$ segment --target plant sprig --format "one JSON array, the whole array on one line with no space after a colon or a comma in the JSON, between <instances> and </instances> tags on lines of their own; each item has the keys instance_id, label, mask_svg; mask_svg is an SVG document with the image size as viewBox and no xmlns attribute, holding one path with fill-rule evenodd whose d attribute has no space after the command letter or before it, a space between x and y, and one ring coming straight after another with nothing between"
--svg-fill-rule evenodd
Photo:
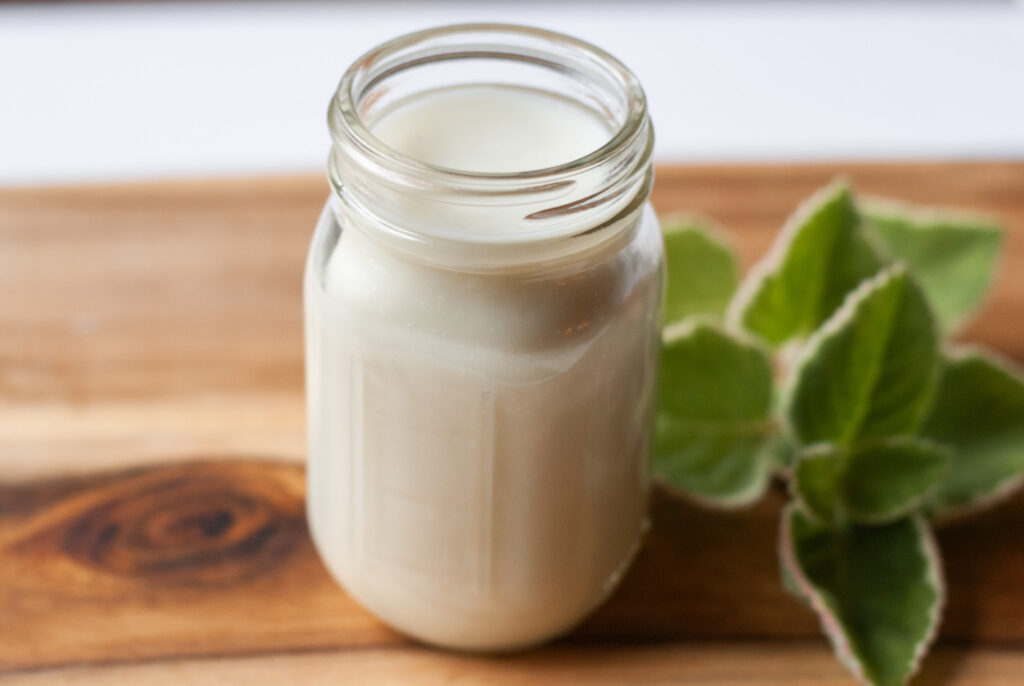
<instances>
[{"instance_id":1,"label":"plant sprig","mask_svg":"<svg viewBox=\"0 0 1024 686\"><path fill-rule=\"evenodd\" d=\"M694 219L666 221L668 281L654 456L654 473L685 494L711 506L738 507L761 497L774 474L785 482L793 500L782 512L779 551L785 586L812 607L841 661L860 679L875 686L892 686L907 683L936 635L946 591L930 522L992 503L1024 482L1024 373L982 348L957 348L945 340L981 304L996 267L1003 231L988 220L875 200L859 201L845 182L837 181L815 194L794 213L764 259L737 285L736 259L714 228Z\"/></svg>"}]
</instances>

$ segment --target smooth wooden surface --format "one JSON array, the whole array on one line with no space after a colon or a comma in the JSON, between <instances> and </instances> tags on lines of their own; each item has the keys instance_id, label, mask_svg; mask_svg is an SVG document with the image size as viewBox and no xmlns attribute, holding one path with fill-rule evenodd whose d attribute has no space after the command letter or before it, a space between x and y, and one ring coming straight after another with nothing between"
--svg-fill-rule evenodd
<instances>
[{"instance_id":1,"label":"smooth wooden surface","mask_svg":"<svg viewBox=\"0 0 1024 686\"><path fill-rule=\"evenodd\" d=\"M411 683L446 684L484 684L496 686L619 686L632 684L652 686L680 685L735 686L852 686L852 681L821 642L775 642L685 643L642 645L553 646L514 657L489 658L459 655L422 649L371 647L354 650L277 654L205 660L185 660L24 672L0 679L5 686L88 686L140 684L151 686L251 686L371 684L375 686L404 686ZM995 686L1020 683L1024 670L1024 656L1019 652L996 648L941 648L931 656L915 683L920 685Z\"/></svg>"},{"instance_id":2,"label":"smooth wooden surface","mask_svg":"<svg viewBox=\"0 0 1024 686\"><path fill-rule=\"evenodd\" d=\"M774 553L779 492L751 510L733 513L704 512L658 489L653 500L653 529L632 573L608 604L570 636L548 649L502 659L458 657L416 647L378 623L332 583L311 548L304 521L300 278L306 245L327 189L319 177L150 184L123 187L0 190L0 669L11 683L271 683L302 681L539 683L850 683L818 635L814 618L780 589ZM940 534L951 589L941 650L919 683L1018 684L1024 671L1024 498L1018 497L981 517L947 526ZM989 344L1024 362L1024 164L842 165L864 192L991 212L1008 227L1006 256L993 297L964 337ZM838 166L673 168L659 170L654 199L660 212L682 209L707 214L728 228L746 265L764 250L795 203L834 174Z\"/></svg>"}]
</instances>

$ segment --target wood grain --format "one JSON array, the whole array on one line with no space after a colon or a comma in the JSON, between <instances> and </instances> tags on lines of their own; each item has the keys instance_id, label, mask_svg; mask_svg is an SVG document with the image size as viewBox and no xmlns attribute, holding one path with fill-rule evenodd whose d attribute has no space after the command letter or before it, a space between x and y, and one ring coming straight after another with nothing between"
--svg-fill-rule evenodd
<instances>
[{"instance_id":1,"label":"wood grain","mask_svg":"<svg viewBox=\"0 0 1024 686\"><path fill-rule=\"evenodd\" d=\"M398 646L408 643L360 608L331 581L313 550L303 518L303 472L297 465L221 460L142 468L110 474L15 485L0 489L0 658L0 670L203 655L222 656L281 650ZM781 589L774 544L782 495L777 491L755 508L727 514L698 508L657 488L652 502L652 529L631 573L611 600L564 641L570 643L750 639L807 639L819 634L814 616ZM949 641L1024 645L1024 498L1016 498L984 515L946 527L939 533L951 588L942 637Z\"/></svg>"},{"instance_id":2,"label":"wood grain","mask_svg":"<svg viewBox=\"0 0 1024 686\"><path fill-rule=\"evenodd\" d=\"M555 646L521 655L499 658L480 658L414 648L396 649L373 647L350 650L212 660L187 660L130 665L82 667L1 677L4 686L95 686L107 684L145 684L155 686L222 686L242 684L249 686L278 686L282 684L372 684L376 686L404 686L410 684L478 684L486 686L585 685L596 686L660 685L747 686L854 686L855 682L846 674L822 642L757 643L735 642L610 646ZM965 650L944 647L931 656L915 683L924 686L942 684L964 686L1017 686L1024 671L1024 653L989 648Z\"/></svg>"},{"instance_id":3,"label":"wood grain","mask_svg":"<svg viewBox=\"0 0 1024 686\"><path fill-rule=\"evenodd\" d=\"M57 397L80 401L191 392L293 390L301 386L300 341L300 276L307 242L326 193L325 181L313 177L237 181L181 182L115 187L0 190L0 292L5 294L0 315L4 335L0 342L0 383L5 398L26 401ZM989 309L969 334L1024 360L1024 280L1012 276L1024 267L1024 163L823 166L659 168L653 199L659 211L687 210L711 216L731 232L745 265L761 254L796 203L842 170L865 192L989 212L1008 227L1007 257Z\"/></svg>"},{"instance_id":4,"label":"wood grain","mask_svg":"<svg viewBox=\"0 0 1024 686\"><path fill-rule=\"evenodd\" d=\"M328 189L323 178L312 176L43 189L0 189L0 451L7 480L182 459L207 452L301 460L303 454L302 373L300 281L307 242ZM964 337L991 345L1022 361L1024 354L1024 163L871 164L775 166L666 167L658 169L653 201L660 212L684 210L712 217L729 231L745 266L762 254L789 213L809 193L842 171L864 192L988 212L1007 226L1006 255L991 300Z\"/></svg>"},{"instance_id":5,"label":"wood grain","mask_svg":"<svg viewBox=\"0 0 1024 686\"><path fill-rule=\"evenodd\" d=\"M420 650L377 622L331 582L311 547L303 515L303 419L300 281L306 245L327 188L318 176L69 188L0 190L0 671L47 670L9 677L12 683L183 683L280 683L301 672L313 684L329 678L408 683L415 674L478 682L849 683L816 638L816 620L780 589L774 553L779 492L749 511L725 513L703 511L658 489L653 500L653 528L636 565L617 595L571 636L546 650L502 661L460 657ZM687 210L713 217L729 231L745 266L763 252L795 203L843 169L864 192L989 212L1008 227L1006 256L990 303L964 334L1024 362L1024 163L659 168L654 198L658 211ZM946 644L998 644L1000 650L947 649L929 665L935 679L975 684L1017 683L1024 659L1024 499L1019 497L977 519L953 524L941 533L951 591L943 636Z\"/></svg>"}]
</instances>

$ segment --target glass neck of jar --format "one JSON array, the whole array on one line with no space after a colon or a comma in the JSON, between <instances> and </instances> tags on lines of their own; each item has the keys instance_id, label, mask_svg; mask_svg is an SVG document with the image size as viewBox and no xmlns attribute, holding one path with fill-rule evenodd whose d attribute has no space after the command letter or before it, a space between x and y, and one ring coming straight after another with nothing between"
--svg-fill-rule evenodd
<instances>
[{"instance_id":1,"label":"glass neck of jar","mask_svg":"<svg viewBox=\"0 0 1024 686\"><path fill-rule=\"evenodd\" d=\"M366 55L347 72L333 100L328 118L334 143L329 157L329 176L334 196L333 206L342 226L356 226L417 260L465 271L508 270L573 258L580 252L612 247L626 239L648 197L652 181L651 155L654 138L642 92L634 77L614 59L591 46L559 34L518 27L482 25L438 29L400 38ZM612 133L607 144L583 158L543 170L493 174L462 172L425 164L390 149L370 133L374 120L396 102L442 86L479 84L532 88L571 98L605 119Z\"/></svg>"}]
</instances>

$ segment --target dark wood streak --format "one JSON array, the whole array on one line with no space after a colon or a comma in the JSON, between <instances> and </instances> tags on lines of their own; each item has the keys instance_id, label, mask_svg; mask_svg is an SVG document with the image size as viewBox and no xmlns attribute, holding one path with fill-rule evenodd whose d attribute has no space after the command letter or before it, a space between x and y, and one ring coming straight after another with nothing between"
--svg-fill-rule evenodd
<instances>
[{"instance_id":1,"label":"dark wood streak","mask_svg":"<svg viewBox=\"0 0 1024 686\"><path fill-rule=\"evenodd\" d=\"M203 460L68 479L64 478L0 487L0 671L81 662L148 659L171 656L241 654L273 649L306 650L353 645L402 643L401 639L359 608L330 580L312 548L305 522L303 470L295 465L235 460Z\"/></svg>"},{"instance_id":2,"label":"dark wood streak","mask_svg":"<svg viewBox=\"0 0 1024 686\"><path fill-rule=\"evenodd\" d=\"M152 583L202 585L231 585L283 562L294 547L297 532L304 526L301 509L288 494L277 491L241 491L250 484L237 484L189 464L179 466L180 476L168 474L166 480L138 485L132 478L118 484L108 500L81 513L63 530L62 547L68 555L101 571L136 579L149 578Z\"/></svg>"}]
</instances>

